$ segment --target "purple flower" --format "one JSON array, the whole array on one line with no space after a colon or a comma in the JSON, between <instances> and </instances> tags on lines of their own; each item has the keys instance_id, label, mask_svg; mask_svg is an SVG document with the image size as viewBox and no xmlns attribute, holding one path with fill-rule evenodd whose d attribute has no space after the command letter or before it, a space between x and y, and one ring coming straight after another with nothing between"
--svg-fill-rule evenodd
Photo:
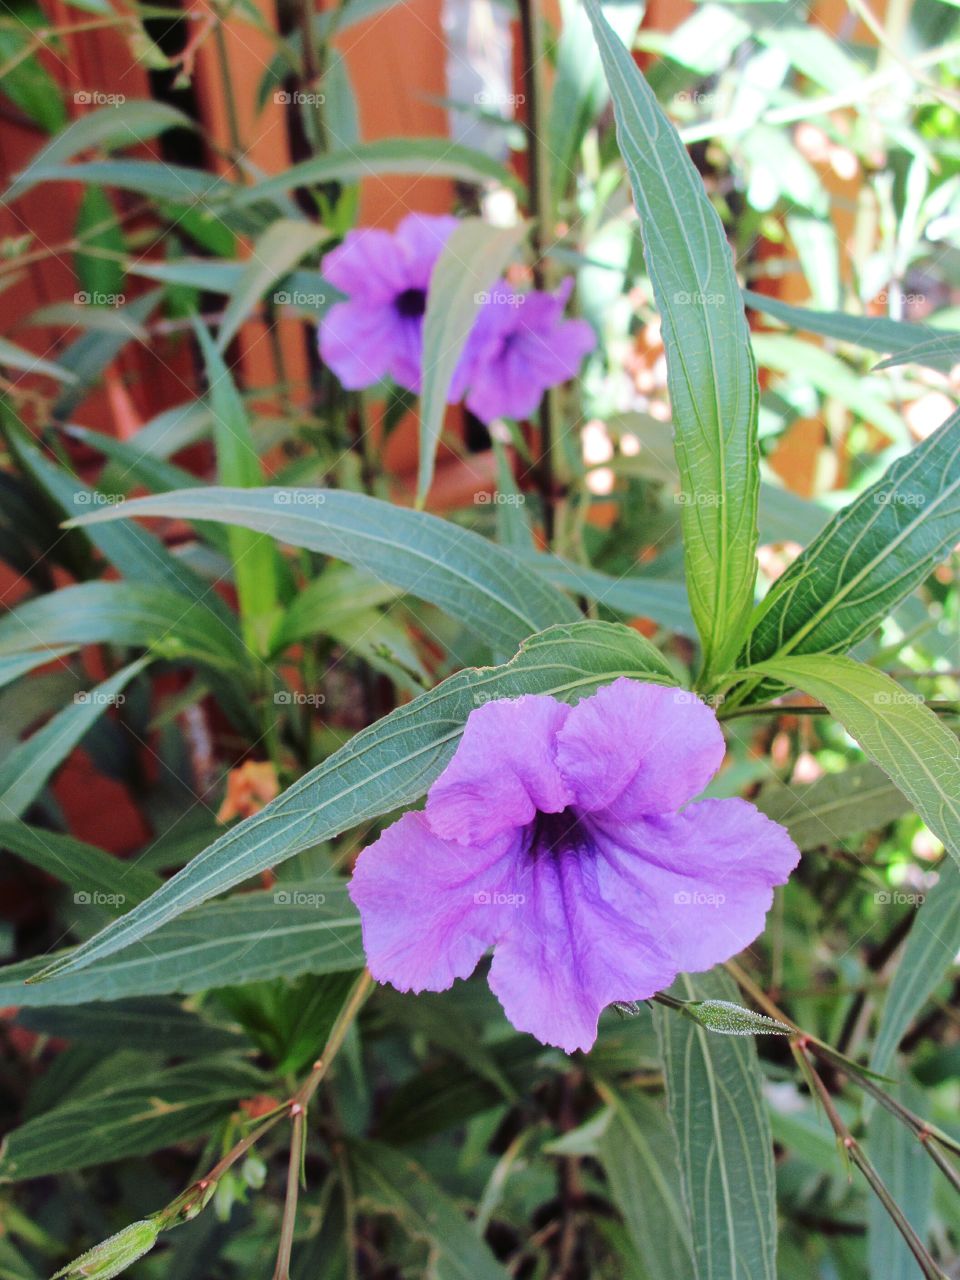
<instances>
[{"instance_id":1,"label":"purple flower","mask_svg":"<svg viewBox=\"0 0 960 1280\"><path fill-rule=\"evenodd\" d=\"M388 375L400 386L411 391L420 390L423 347L423 319L431 273L445 243L458 222L455 218L410 214L401 221L395 233L370 228L348 232L342 244L325 256L324 273L330 283L347 295L347 300L330 308L320 325L320 354L347 390L372 386Z\"/></svg>"},{"instance_id":2,"label":"purple flower","mask_svg":"<svg viewBox=\"0 0 960 1280\"><path fill-rule=\"evenodd\" d=\"M462 375L463 383L470 388L465 403L485 424L499 418L525 419L535 412L546 390L576 375L584 358L596 345L596 335L586 320L563 320L563 311L574 283L568 279L555 294L536 291L516 294L505 281L498 282L482 309L468 343Z\"/></svg>"},{"instance_id":3,"label":"purple flower","mask_svg":"<svg viewBox=\"0 0 960 1280\"><path fill-rule=\"evenodd\" d=\"M724 756L724 739L714 713L691 693L622 677L572 707L545 695L490 702L471 713L456 754L430 790L425 811L406 814L360 855L349 891L361 914L366 955L372 976L403 991L443 990L472 972L488 947L495 948L488 981L514 1026L569 1052L594 1044L600 1011L615 1001L641 1000L669 986L680 971L703 971L739 952L762 932L774 885L784 883L800 854L784 829L741 798L691 802L718 769Z\"/></svg>"}]
</instances>

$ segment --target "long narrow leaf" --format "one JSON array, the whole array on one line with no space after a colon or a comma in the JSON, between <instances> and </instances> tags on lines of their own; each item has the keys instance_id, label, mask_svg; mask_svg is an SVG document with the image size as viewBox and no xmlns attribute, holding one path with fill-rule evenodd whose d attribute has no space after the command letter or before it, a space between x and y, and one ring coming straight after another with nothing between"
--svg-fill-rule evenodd
<instances>
[{"instance_id":1,"label":"long narrow leaf","mask_svg":"<svg viewBox=\"0 0 960 1280\"><path fill-rule=\"evenodd\" d=\"M757 441L758 383L741 295L723 228L691 160L631 56L605 20L597 0L586 1L614 102L619 144L629 172L645 246L645 257L662 323L682 492L687 585L692 612L703 642L705 674L725 670L740 647L753 601L756 567L759 460Z\"/></svg>"}]
</instances>

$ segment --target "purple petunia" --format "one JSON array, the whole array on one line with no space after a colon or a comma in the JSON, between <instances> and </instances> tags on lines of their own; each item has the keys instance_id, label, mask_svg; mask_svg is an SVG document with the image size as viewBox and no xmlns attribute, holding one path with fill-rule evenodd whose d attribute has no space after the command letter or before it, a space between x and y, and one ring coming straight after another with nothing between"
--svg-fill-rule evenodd
<instances>
[{"instance_id":1,"label":"purple petunia","mask_svg":"<svg viewBox=\"0 0 960 1280\"><path fill-rule=\"evenodd\" d=\"M423 356L423 320L432 270L457 222L455 218L412 214L402 220L394 234L375 229L350 230L342 244L327 255L324 266L326 278L347 296L328 310L320 325L320 355L348 390L372 386L388 375L399 386L416 393L421 389ZM563 311L572 289L570 280L555 294L538 291L515 293L505 281L499 281L484 301L452 380L449 399L456 402L466 394L466 405L487 424L500 417L523 419L534 413L546 389L572 377L596 343L594 331L584 320L563 320Z\"/></svg>"},{"instance_id":2,"label":"purple petunia","mask_svg":"<svg viewBox=\"0 0 960 1280\"><path fill-rule=\"evenodd\" d=\"M535 291L515 293L505 281L498 282L481 311L467 347L467 367L463 379L470 388L466 398L467 407L487 425L499 418L524 419L534 414L546 390L576 375L585 356L596 347L596 335L587 321L562 317L574 283L568 279L556 294Z\"/></svg>"},{"instance_id":3,"label":"purple petunia","mask_svg":"<svg viewBox=\"0 0 960 1280\"><path fill-rule=\"evenodd\" d=\"M369 228L348 232L342 244L325 256L324 276L348 297L330 308L320 326L320 352L324 361L332 368L345 388L353 390L372 386L386 376L410 392L420 390L423 347L423 319L431 273L445 243L457 224L456 218L411 214L401 221L395 233Z\"/></svg>"},{"instance_id":4,"label":"purple petunia","mask_svg":"<svg viewBox=\"0 0 960 1280\"><path fill-rule=\"evenodd\" d=\"M642 1000L670 986L679 972L705 970L742 950L762 932L774 885L785 883L800 854L785 830L742 799L711 799L690 803L718 770L724 755L724 739L714 713L691 693L622 677L574 706L538 694L487 703L470 714L457 753L429 791L425 811L407 813L359 856L349 891L360 912L367 959L372 976L403 991L443 990L471 973L489 947L494 952L488 980L514 1027L569 1052L593 1045L601 1010L613 1002Z\"/></svg>"}]
</instances>

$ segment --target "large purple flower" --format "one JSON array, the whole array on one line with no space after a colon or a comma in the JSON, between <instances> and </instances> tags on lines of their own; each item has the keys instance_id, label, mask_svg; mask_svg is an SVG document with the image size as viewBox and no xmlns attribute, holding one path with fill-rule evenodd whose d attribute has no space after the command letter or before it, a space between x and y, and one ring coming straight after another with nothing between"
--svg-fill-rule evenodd
<instances>
[{"instance_id":1,"label":"large purple flower","mask_svg":"<svg viewBox=\"0 0 960 1280\"><path fill-rule=\"evenodd\" d=\"M724 739L713 711L687 691L620 678L572 707L539 694L487 703L471 713L455 757L430 789L425 810L406 814L359 856L349 893L360 910L367 961L374 977L403 991L442 990L471 973L488 948L495 948L488 981L514 1026L568 1052L594 1044L600 1011L612 1002L641 1000L669 986L680 971L702 971L740 951L762 932L774 885L784 883L800 854L784 829L742 799L691 801L706 785L724 759Z\"/></svg>"},{"instance_id":2,"label":"large purple flower","mask_svg":"<svg viewBox=\"0 0 960 1280\"><path fill-rule=\"evenodd\" d=\"M486 424L498 418L524 419L533 415L547 389L565 381L578 372L584 358L596 346L596 335L588 322L578 319L563 320L563 312L574 283L569 278L555 294L538 291L517 294L505 281L498 282L482 308L467 347L461 379L470 388L465 402L470 410Z\"/></svg>"},{"instance_id":3,"label":"large purple flower","mask_svg":"<svg viewBox=\"0 0 960 1280\"><path fill-rule=\"evenodd\" d=\"M341 245L325 256L324 276L348 297L331 307L320 324L320 354L347 389L360 389L373 385L388 375L401 387L415 392L420 390L423 347L423 319L431 273L445 243L458 221L454 218L412 214L402 219L395 233L371 228L349 231Z\"/></svg>"}]
</instances>

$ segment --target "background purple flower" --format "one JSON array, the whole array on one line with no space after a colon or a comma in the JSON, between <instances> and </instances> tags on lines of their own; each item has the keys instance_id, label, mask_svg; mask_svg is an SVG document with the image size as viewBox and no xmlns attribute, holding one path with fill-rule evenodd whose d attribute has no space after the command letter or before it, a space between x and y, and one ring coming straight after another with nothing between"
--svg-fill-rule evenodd
<instances>
[{"instance_id":1,"label":"background purple flower","mask_svg":"<svg viewBox=\"0 0 960 1280\"><path fill-rule=\"evenodd\" d=\"M389 375L398 386L415 392L420 390L423 347L423 318L431 273L444 244L458 222L454 217L410 214L401 221L395 233L370 228L348 232L342 244L325 256L324 273L329 282L348 296L346 301L333 305L321 322L319 343L321 356L348 390L369 387Z\"/></svg>"},{"instance_id":2,"label":"background purple flower","mask_svg":"<svg viewBox=\"0 0 960 1280\"><path fill-rule=\"evenodd\" d=\"M572 707L542 695L492 702L472 712L455 756L430 790L425 811L406 814L360 855L349 891L361 914L367 960L374 978L403 990L442 990L471 973L489 946L495 950L488 980L513 1025L569 1052L594 1044L600 1011L615 1001L640 1000L668 987L679 972L704 970L740 951L762 931L774 885L784 883L800 854L784 829L741 799L691 802L721 765L725 740L712 710L686 691L622 678Z\"/></svg>"},{"instance_id":3,"label":"background purple flower","mask_svg":"<svg viewBox=\"0 0 960 1280\"><path fill-rule=\"evenodd\" d=\"M563 311L574 285L571 278L554 294L537 291L517 293L503 280L496 285L482 309L468 344L463 381L470 387L466 402L469 409L487 424L498 418L524 419L535 413L546 390L576 375L584 358L596 345L596 334L586 321L577 319L563 320Z\"/></svg>"}]
</instances>

